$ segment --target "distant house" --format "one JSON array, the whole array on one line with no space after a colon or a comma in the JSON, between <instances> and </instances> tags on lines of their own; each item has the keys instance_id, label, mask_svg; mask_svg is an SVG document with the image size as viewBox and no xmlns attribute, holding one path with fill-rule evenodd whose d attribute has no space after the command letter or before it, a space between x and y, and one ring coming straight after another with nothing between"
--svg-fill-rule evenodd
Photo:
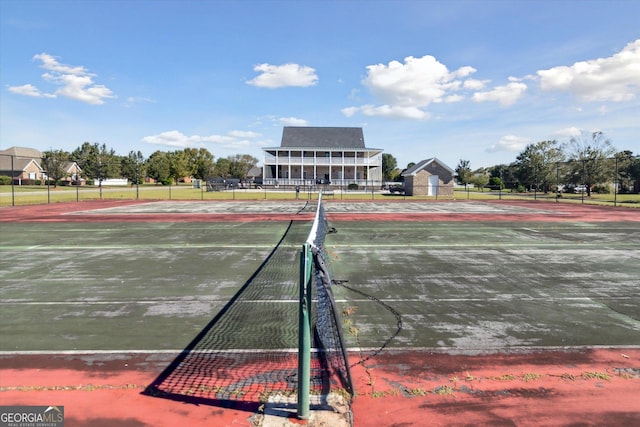
<instances>
[{"instance_id":1,"label":"distant house","mask_svg":"<svg viewBox=\"0 0 640 427\"><path fill-rule=\"evenodd\" d=\"M348 127L284 127L280 147L263 148L264 156L262 179L264 185L305 185L324 184L334 186L344 186L355 183L361 186L380 185L382 181L382 149L366 148L362 128Z\"/></svg>"},{"instance_id":2,"label":"distant house","mask_svg":"<svg viewBox=\"0 0 640 427\"><path fill-rule=\"evenodd\" d=\"M8 176L12 178L14 184L18 185L27 184L34 184L38 181L44 179L43 170L39 163L42 157L42 153L38 150L20 147L11 147L5 150L0 150L0 175Z\"/></svg>"},{"instance_id":3,"label":"distant house","mask_svg":"<svg viewBox=\"0 0 640 427\"><path fill-rule=\"evenodd\" d=\"M82 170L76 162L68 162L64 168L65 176L61 180L62 185L86 185L86 179L81 178L80 174Z\"/></svg>"},{"instance_id":4,"label":"distant house","mask_svg":"<svg viewBox=\"0 0 640 427\"><path fill-rule=\"evenodd\" d=\"M36 149L20 147L12 147L5 150L0 150L0 175L14 176L14 184L21 185L26 184L45 183L47 176L47 172L43 165L43 153ZM60 180L62 185L83 185L87 182L80 177L81 169L76 162L67 162L64 166L64 176Z\"/></svg>"},{"instance_id":5,"label":"distant house","mask_svg":"<svg viewBox=\"0 0 640 427\"><path fill-rule=\"evenodd\" d=\"M402 174L405 184L405 194L410 196L419 195L432 196L453 197L454 193L454 170L436 158L431 158L421 161L412 167L404 171Z\"/></svg>"},{"instance_id":6,"label":"distant house","mask_svg":"<svg viewBox=\"0 0 640 427\"><path fill-rule=\"evenodd\" d=\"M251 185L261 185L263 184L262 179L262 175L263 171L261 167L255 166L248 171L246 178L246 181Z\"/></svg>"}]
</instances>

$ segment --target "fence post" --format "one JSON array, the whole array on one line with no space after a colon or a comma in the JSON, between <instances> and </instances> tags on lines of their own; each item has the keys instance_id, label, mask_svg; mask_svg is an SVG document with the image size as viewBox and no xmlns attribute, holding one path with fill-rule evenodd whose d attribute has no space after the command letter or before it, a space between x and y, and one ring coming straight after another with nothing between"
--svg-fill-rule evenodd
<instances>
[{"instance_id":1,"label":"fence post","mask_svg":"<svg viewBox=\"0 0 640 427\"><path fill-rule=\"evenodd\" d=\"M614 190L614 207L618 206L617 205L617 194L619 186L619 178L618 161L618 157L616 157L615 160L615 169Z\"/></svg>"},{"instance_id":2,"label":"fence post","mask_svg":"<svg viewBox=\"0 0 640 427\"><path fill-rule=\"evenodd\" d=\"M310 323L311 315L310 297L311 265L311 251L309 243L304 243L300 255L299 317L299 322L298 375L297 415L301 419L309 419L310 393L310 361L311 339L311 327Z\"/></svg>"}]
</instances>

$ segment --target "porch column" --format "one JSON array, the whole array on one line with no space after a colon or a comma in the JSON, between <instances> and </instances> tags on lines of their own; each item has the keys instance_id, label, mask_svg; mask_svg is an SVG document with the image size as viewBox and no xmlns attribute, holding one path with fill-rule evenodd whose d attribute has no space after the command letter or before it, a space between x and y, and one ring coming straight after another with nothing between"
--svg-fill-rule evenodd
<instances>
[{"instance_id":1,"label":"porch column","mask_svg":"<svg viewBox=\"0 0 640 427\"><path fill-rule=\"evenodd\" d=\"M317 152L318 151L314 150L313 165L313 179L314 185L317 178Z\"/></svg>"},{"instance_id":2,"label":"porch column","mask_svg":"<svg viewBox=\"0 0 640 427\"><path fill-rule=\"evenodd\" d=\"M354 153L353 168L353 172L354 182L358 183L359 184L358 180L357 167L358 155L356 150Z\"/></svg>"}]
</instances>

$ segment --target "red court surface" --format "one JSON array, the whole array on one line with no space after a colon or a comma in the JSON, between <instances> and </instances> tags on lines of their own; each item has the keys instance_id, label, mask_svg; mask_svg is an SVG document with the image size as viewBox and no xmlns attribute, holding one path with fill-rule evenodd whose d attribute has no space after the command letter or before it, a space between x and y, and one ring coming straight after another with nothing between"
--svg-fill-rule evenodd
<instances>
[{"instance_id":1,"label":"red court surface","mask_svg":"<svg viewBox=\"0 0 640 427\"><path fill-rule=\"evenodd\" d=\"M425 212L351 212L328 212L329 219L345 221L354 220L386 221L390 220L415 221L543 221L590 222L640 222L640 209L633 208L532 201L488 201L478 202L460 201L461 205L472 203L491 205L502 205L524 209L518 213L466 213L429 211ZM312 215L293 215L286 213L271 213L266 215L261 213L193 213L186 212L174 213L93 213L89 215L69 214L75 212L145 204L151 202L104 200L0 208L0 222L147 222L151 221L180 222L251 221L284 221L310 219ZM388 206L402 206L402 201L376 202ZM450 201L424 201L425 206L441 203L453 203ZM369 202L343 200L337 203L365 204ZM232 202L226 201L212 201L207 203L221 205ZM260 201L245 201L247 205L259 206ZM173 201L177 207L185 201ZM324 201L329 207L333 201ZM282 204L293 203L284 200Z\"/></svg>"},{"instance_id":2,"label":"red court surface","mask_svg":"<svg viewBox=\"0 0 640 427\"><path fill-rule=\"evenodd\" d=\"M507 354L463 355L424 352L384 353L352 369L357 395L352 404L353 425L365 427L392 426L625 426L640 425L640 349L587 349L531 351ZM238 403L237 407L229 408L168 400L141 394L168 362L167 358L148 355L107 357L103 355L73 356L4 356L0 358L3 367L0 391L0 405L64 405L67 426L223 426L260 426L260 404ZM291 421L283 419L282 426Z\"/></svg>"},{"instance_id":3,"label":"red court surface","mask_svg":"<svg viewBox=\"0 0 640 427\"><path fill-rule=\"evenodd\" d=\"M358 354L352 353L352 373L357 394L352 403L353 425L360 427L379 426L460 426L464 425L509 426L621 426L640 425L640 347L630 346L626 348L531 348L492 353L465 354L438 352L432 350L390 351L382 352L360 364ZM144 394L145 389L176 355L172 354L64 354L46 355L0 354L0 405L59 405L65 407L65 426L110 426L261 426L262 404L239 402L231 408L196 402L175 401ZM0 209L0 222L69 222L80 221L103 222L162 221L270 221L294 219L290 213L275 213L267 216L256 214L118 214L66 215L71 212L139 204L134 201L93 201L87 202L5 208ZM543 202L504 202L487 202L546 211L545 213L489 214L427 212L402 214L402 221L505 221L640 222L640 210ZM398 213L331 213L328 218L343 220L398 220ZM305 422L283 418L281 425L299 425ZM307 215L298 215L295 219L307 219Z\"/></svg>"}]
</instances>

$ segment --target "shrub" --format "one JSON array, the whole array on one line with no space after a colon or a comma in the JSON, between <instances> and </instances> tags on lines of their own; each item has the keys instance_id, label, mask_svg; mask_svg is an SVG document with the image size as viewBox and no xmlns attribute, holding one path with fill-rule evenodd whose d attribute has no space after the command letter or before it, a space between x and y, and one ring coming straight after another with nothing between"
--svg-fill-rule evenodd
<instances>
[{"instance_id":1,"label":"shrub","mask_svg":"<svg viewBox=\"0 0 640 427\"><path fill-rule=\"evenodd\" d=\"M358 184L356 183L350 183L348 186L348 190L358 190L359 188Z\"/></svg>"},{"instance_id":2,"label":"shrub","mask_svg":"<svg viewBox=\"0 0 640 427\"><path fill-rule=\"evenodd\" d=\"M11 178L10 176L0 175L0 185L10 185L11 183Z\"/></svg>"},{"instance_id":3,"label":"shrub","mask_svg":"<svg viewBox=\"0 0 640 427\"><path fill-rule=\"evenodd\" d=\"M611 190L609 186L607 185L594 185L592 189L592 192L600 194L610 194L611 192Z\"/></svg>"}]
</instances>

